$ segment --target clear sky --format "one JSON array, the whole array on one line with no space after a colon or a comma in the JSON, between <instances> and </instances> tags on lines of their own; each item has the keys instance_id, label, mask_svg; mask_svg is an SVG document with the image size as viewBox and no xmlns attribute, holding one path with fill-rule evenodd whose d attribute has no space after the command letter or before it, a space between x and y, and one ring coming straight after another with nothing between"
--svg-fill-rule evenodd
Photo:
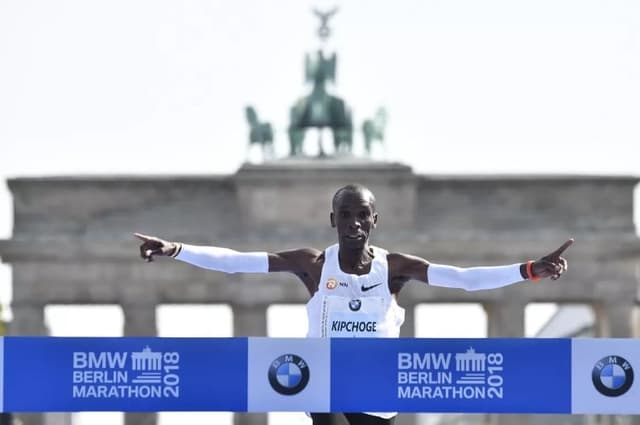
<instances>
[{"instance_id":1,"label":"clear sky","mask_svg":"<svg viewBox=\"0 0 640 425\"><path fill-rule=\"evenodd\" d=\"M333 90L352 106L356 127L380 105L388 108L387 146L390 157L410 164L420 173L640 173L637 157L640 127L640 3L633 0L482 0L356 0L345 2L321 0L225 1L115 0L103 3L78 0L7 0L0 3L0 176L68 174L233 173L245 158L247 131L243 106L250 104L276 127L278 147L285 148L289 106L308 90L303 81L303 54L319 45L315 33L319 21L311 12L313 4L325 10L338 3L340 10L330 22L333 32L330 46L338 52L337 82Z\"/></svg>"},{"instance_id":2,"label":"clear sky","mask_svg":"<svg viewBox=\"0 0 640 425\"><path fill-rule=\"evenodd\" d=\"M313 5L326 10L338 4L339 12L329 23L334 33L328 46L338 53L337 82L331 89L352 107L356 128L380 106L388 108L386 157L410 164L417 173L534 173L639 175L640 105L640 2L633 0L355 0L349 1L261 0L113 0L106 2L78 0L5 0L0 3L0 238L11 237L11 200L2 183L6 177L90 174L222 174L234 172L246 158L248 132L243 107L253 104L261 117L275 125L277 152L285 153L289 107L309 89L304 85L303 55L318 46L315 32L319 22L311 12ZM6 304L8 272L0 268L0 296ZM356 134L357 150L363 140Z\"/></svg>"}]
</instances>

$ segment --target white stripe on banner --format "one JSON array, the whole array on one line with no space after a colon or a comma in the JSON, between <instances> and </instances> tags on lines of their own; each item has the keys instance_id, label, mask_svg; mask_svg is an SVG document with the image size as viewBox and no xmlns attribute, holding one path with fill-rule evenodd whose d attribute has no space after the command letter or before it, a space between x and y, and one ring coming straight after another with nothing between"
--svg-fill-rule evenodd
<instances>
[{"instance_id":1,"label":"white stripe on banner","mask_svg":"<svg viewBox=\"0 0 640 425\"><path fill-rule=\"evenodd\" d=\"M3 378L4 370L4 337L0 337L0 412L4 412L4 395L3 391L4 387L4 382Z\"/></svg>"},{"instance_id":2,"label":"white stripe on banner","mask_svg":"<svg viewBox=\"0 0 640 425\"><path fill-rule=\"evenodd\" d=\"M640 346L635 339L588 339L572 339L572 414L640 414Z\"/></svg>"}]
</instances>

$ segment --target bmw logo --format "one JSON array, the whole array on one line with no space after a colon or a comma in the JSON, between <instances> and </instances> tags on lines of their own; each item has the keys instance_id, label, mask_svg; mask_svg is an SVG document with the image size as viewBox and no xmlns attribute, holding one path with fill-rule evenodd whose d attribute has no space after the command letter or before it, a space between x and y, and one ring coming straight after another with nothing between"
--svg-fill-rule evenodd
<instances>
[{"instance_id":1,"label":"bmw logo","mask_svg":"<svg viewBox=\"0 0 640 425\"><path fill-rule=\"evenodd\" d=\"M627 392L632 385L634 377L633 369L627 360L619 356L611 355L602 358L596 363L592 371L592 380L595 387L601 394L610 397L616 397L622 395Z\"/></svg>"},{"instance_id":2,"label":"bmw logo","mask_svg":"<svg viewBox=\"0 0 640 425\"><path fill-rule=\"evenodd\" d=\"M294 354L285 354L275 359L271 364L268 371L268 376L271 387L277 392L284 395L294 395L302 391L308 383L310 375L309 368L305 360Z\"/></svg>"},{"instance_id":3,"label":"bmw logo","mask_svg":"<svg viewBox=\"0 0 640 425\"><path fill-rule=\"evenodd\" d=\"M361 307L361 300L357 299L351 299L349 303L349 307L351 311L358 311Z\"/></svg>"}]
</instances>

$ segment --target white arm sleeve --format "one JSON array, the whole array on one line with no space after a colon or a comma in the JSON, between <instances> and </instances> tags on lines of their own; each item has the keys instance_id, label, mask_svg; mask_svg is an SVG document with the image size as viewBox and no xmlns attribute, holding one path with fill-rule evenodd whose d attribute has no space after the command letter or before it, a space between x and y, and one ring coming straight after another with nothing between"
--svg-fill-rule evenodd
<instances>
[{"instance_id":1,"label":"white arm sleeve","mask_svg":"<svg viewBox=\"0 0 640 425\"><path fill-rule=\"evenodd\" d=\"M266 252L252 252L244 253L225 248L209 246L200 246L181 244L174 258L179 260L202 268L219 271L227 273L267 273L269 269L268 260L268 256Z\"/></svg>"},{"instance_id":2,"label":"white arm sleeve","mask_svg":"<svg viewBox=\"0 0 640 425\"><path fill-rule=\"evenodd\" d=\"M427 271L427 280L429 285L442 287L455 288L460 288L467 291L471 291L500 288L515 283L525 280L520 273L520 264L515 264L502 266L461 268L452 266L436 264L429 264Z\"/></svg>"}]
</instances>

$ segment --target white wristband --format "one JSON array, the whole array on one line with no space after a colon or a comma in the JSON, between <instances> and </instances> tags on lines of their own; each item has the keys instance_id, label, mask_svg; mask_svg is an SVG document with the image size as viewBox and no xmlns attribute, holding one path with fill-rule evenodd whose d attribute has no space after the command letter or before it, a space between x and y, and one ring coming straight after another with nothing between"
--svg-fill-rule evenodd
<instances>
[{"instance_id":1,"label":"white wristband","mask_svg":"<svg viewBox=\"0 0 640 425\"><path fill-rule=\"evenodd\" d=\"M453 288L459 288L470 291L500 288L524 280L520 272L520 268L521 264L516 264L501 266L463 268L445 265L435 264L429 264L427 271L427 280L430 286L435 286Z\"/></svg>"},{"instance_id":2,"label":"white wristband","mask_svg":"<svg viewBox=\"0 0 640 425\"><path fill-rule=\"evenodd\" d=\"M181 244L174 258L179 260L202 268L219 271L227 273L266 273L269 271L268 256L266 252L251 252L245 253L225 248L209 246L200 246Z\"/></svg>"}]
</instances>

